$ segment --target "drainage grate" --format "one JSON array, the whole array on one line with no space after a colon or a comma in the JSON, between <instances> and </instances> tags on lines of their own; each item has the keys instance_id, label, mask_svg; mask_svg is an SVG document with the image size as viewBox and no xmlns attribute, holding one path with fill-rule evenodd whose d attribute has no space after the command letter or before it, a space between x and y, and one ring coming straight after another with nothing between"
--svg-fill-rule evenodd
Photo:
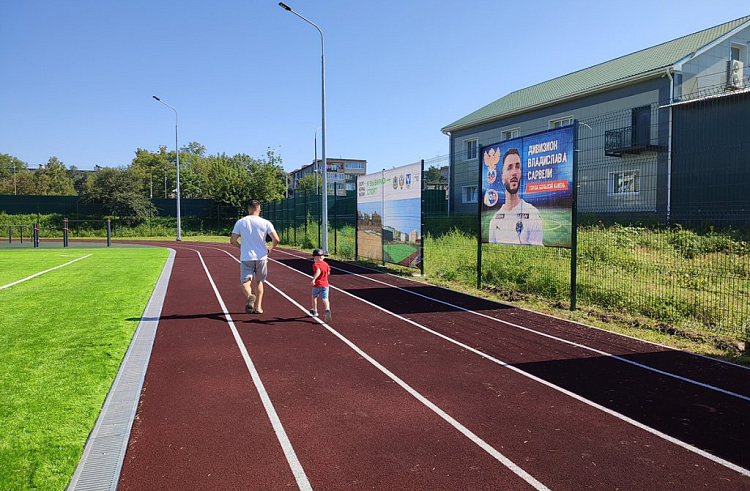
<instances>
[{"instance_id":1,"label":"drainage grate","mask_svg":"<svg viewBox=\"0 0 750 491\"><path fill-rule=\"evenodd\" d=\"M170 253L151 297L103 406L101 412L84 448L83 455L67 488L67 491L116 490L133 422L136 412L166 292L174 261L175 251L170 249Z\"/></svg>"}]
</instances>

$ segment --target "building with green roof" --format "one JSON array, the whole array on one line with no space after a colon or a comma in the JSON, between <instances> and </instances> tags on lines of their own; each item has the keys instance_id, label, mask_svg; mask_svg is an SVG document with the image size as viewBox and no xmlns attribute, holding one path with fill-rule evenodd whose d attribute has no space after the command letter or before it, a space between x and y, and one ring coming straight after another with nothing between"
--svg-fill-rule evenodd
<instances>
[{"instance_id":1,"label":"building with green roof","mask_svg":"<svg viewBox=\"0 0 750 491\"><path fill-rule=\"evenodd\" d=\"M579 213L603 217L648 219L663 222L674 221L675 216L702 213L717 207L717 197L727 214L733 208L750 210L750 194L739 187L750 167L737 150L750 128L750 84L748 80L748 47L750 43L750 15L513 92L445 126L442 131L450 137L451 170L450 179L451 213L462 214L475 213L481 196L478 184L481 147L567 125L576 125L576 147L578 203ZM728 182L715 184L722 196L700 196L699 190L705 183L698 169L702 160L718 158L724 163ZM704 155L713 148L713 156ZM710 119L712 128L705 127Z\"/></svg>"}]
</instances>

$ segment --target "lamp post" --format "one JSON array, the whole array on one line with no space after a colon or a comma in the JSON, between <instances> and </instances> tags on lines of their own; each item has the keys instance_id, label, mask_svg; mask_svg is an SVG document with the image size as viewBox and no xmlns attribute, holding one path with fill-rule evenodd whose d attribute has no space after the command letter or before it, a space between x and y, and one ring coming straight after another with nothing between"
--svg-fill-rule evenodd
<instances>
[{"instance_id":1,"label":"lamp post","mask_svg":"<svg viewBox=\"0 0 750 491\"><path fill-rule=\"evenodd\" d=\"M170 108L174 111L176 119L175 122L175 137L176 159L176 203L177 225L177 235L176 240L181 242L181 222L180 199L180 180L179 173L180 169L179 160L178 133L178 114L175 108L154 95L153 98ZM166 181L166 174L165 179Z\"/></svg>"},{"instance_id":2,"label":"lamp post","mask_svg":"<svg viewBox=\"0 0 750 491\"><path fill-rule=\"evenodd\" d=\"M320 28L314 23L298 13L282 2L278 2L280 7L294 14L314 27L319 32L321 39L321 47L322 85L322 123L321 127L322 143L322 185L323 189L322 202L321 224L322 230L322 249L328 251L328 220L327 197L327 171L326 148L325 84L325 66L324 43L324 37ZM317 149L317 141L316 143L316 151Z\"/></svg>"},{"instance_id":3,"label":"lamp post","mask_svg":"<svg viewBox=\"0 0 750 491\"><path fill-rule=\"evenodd\" d=\"M314 144L315 148L314 157L314 168L313 172L315 173L315 182L316 194L318 194L318 177L319 169L317 155L317 131L321 129L321 127L319 127L315 130L314 137Z\"/></svg>"}]
</instances>

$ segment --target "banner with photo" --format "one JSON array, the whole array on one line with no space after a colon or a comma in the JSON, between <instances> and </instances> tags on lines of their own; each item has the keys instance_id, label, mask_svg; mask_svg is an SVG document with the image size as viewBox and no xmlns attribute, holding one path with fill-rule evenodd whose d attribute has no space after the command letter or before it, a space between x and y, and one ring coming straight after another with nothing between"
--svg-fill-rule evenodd
<instances>
[{"instance_id":1,"label":"banner with photo","mask_svg":"<svg viewBox=\"0 0 750 491\"><path fill-rule=\"evenodd\" d=\"M364 176L358 177L357 188L357 256L385 262L416 268L420 267L421 225L421 162Z\"/></svg>"},{"instance_id":2,"label":"banner with photo","mask_svg":"<svg viewBox=\"0 0 750 491\"><path fill-rule=\"evenodd\" d=\"M480 161L482 181L481 200L482 240L487 243L544 246L571 248L574 141L574 126L567 126L483 147Z\"/></svg>"}]
</instances>

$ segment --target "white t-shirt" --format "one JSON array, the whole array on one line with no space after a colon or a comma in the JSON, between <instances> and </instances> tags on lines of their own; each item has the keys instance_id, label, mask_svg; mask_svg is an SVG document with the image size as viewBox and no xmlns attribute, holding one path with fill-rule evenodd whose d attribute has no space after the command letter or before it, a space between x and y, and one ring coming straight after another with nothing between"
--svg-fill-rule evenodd
<instances>
[{"instance_id":1,"label":"white t-shirt","mask_svg":"<svg viewBox=\"0 0 750 491\"><path fill-rule=\"evenodd\" d=\"M507 202L501 207L489 223L489 243L502 244L515 244L543 246L543 225L540 213L535 207L522 199L513 209L507 209Z\"/></svg>"},{"instance_id":2,"label":"white t-shirt","mask_svg":"<svg viewBox=\"0 0 750 491\"><path fill-rule=\"evenodd\" d=\"M240 261L260 260L264 259L267 255L266 236L276 232L271 222L256 215L249 215L237 221L232 232L239 235L241 239L241 250Z\"/></svg>"}]
</instances>

